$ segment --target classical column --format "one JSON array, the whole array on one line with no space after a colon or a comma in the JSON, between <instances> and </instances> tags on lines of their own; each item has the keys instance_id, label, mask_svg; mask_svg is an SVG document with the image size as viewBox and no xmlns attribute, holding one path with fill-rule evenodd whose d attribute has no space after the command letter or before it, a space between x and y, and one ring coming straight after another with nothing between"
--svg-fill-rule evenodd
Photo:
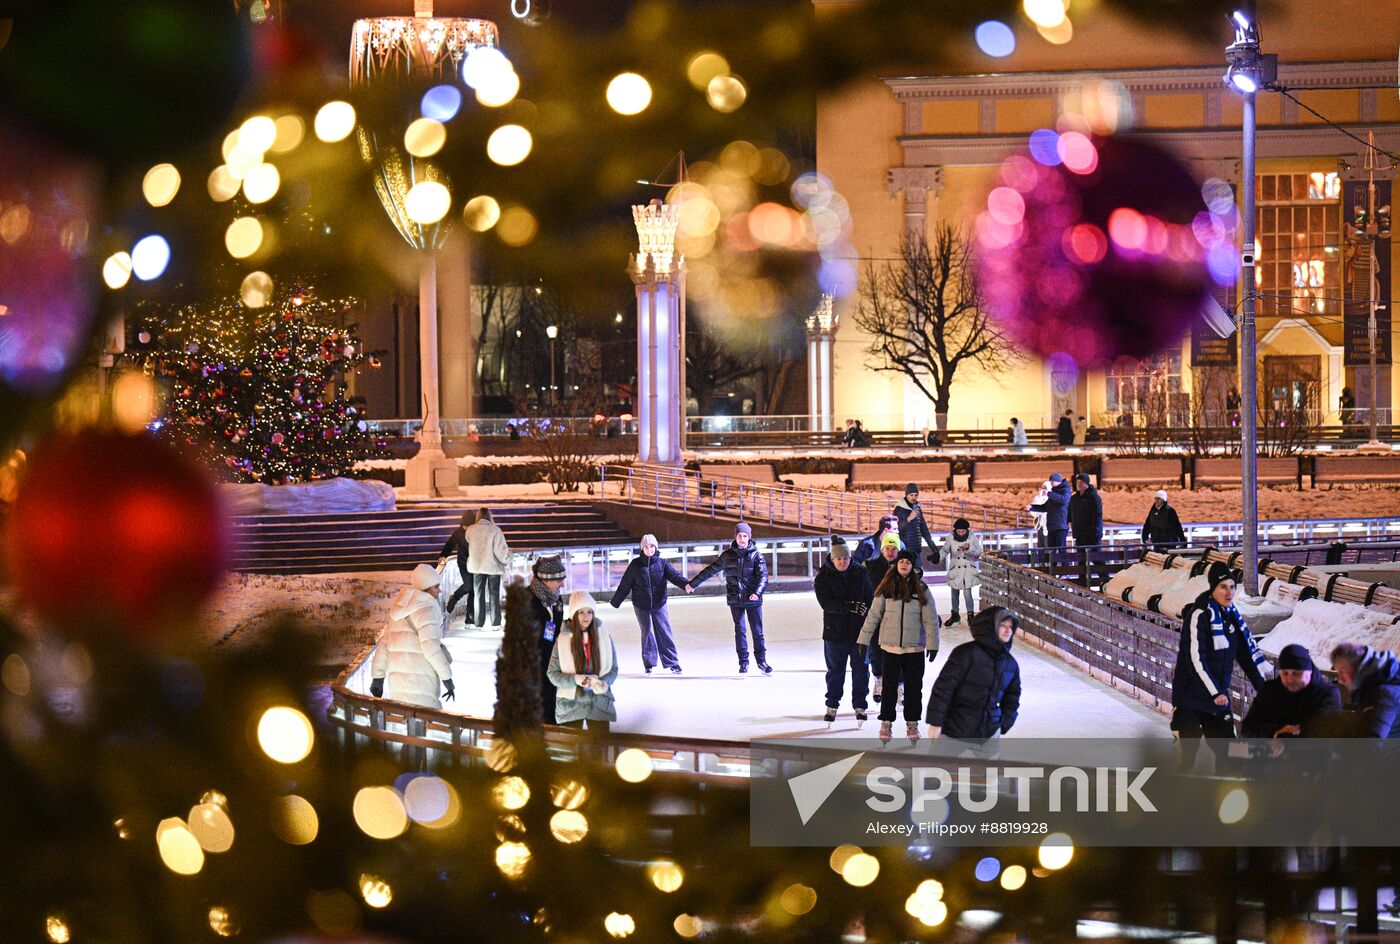
<instances>
[{"instance_id":1,"label":"classical column","mask_svg":"<svg viewBox=\"0 0 1400 944\"><path fill-rule=\"evenodd\" d=\"M834 296L823 294L816 310L806 319L808 372L809 429L813 431L832 431L834 427L833 380L834 374L833 351L834 337L839 326L839 316L834 309Z\"/></svg>"},{"instance_id":2,"label":"classical column","mask_svg":"<svg viewBox=\"0 0 1400 944\"><path fill-rule=\"evenodd\" d=\"M418 437L420 448L406 463L405 484L408 493L428 496L451 495L457 492L458 465L446 456L442 448L440 399L437 306L437 277L436 252L422 253L420 274L419 349L423 423Z\"/></svg>"},{"instance_id":3,"label":"classical column","mask_svg":"<svg viewBox=\"0 0 1400 944\"><path fill-rule=\"evenodd\" d=\"M887 181L892 199L902 193L904 197L905 232L927 236L928 196L931 191L937 199L943 188L942 167L934 166L896 167L887 170ZM936 202L932 212L936 219L938 212Z\"/></svg>"},{"instance_id":4,"label":"classical column","mask_svg":"<svg viewBox=\"0 0 1400 944\"><path fill-rule=\"evenodd\" d=\"M638 369L637 378L638 458L640 462L675 465L682 463L684 402L681 368L681 336L685 286L684 258L674 253L679 209L655 199L649 205L632 207L639 240L639 251L630 257L628 271L636 290L638 320Z\"/></svg>"}]
</instances>

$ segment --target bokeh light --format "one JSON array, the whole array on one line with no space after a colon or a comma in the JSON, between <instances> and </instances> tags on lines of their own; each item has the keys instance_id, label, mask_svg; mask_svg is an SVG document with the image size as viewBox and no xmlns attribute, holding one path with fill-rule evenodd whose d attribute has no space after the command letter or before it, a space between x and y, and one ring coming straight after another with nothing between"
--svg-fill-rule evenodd
<instances>
[{"instance_id":1,"label":"bokeh light","mask_svg":"<svg viewBox=\"0 0 1400 944\"><path fill-rule=\"evenodd\" d=\"M905 902L905 910L927 927L940 925L947 917L947 906L942 900L944 887L937 880L929 879L921 882Z\"/></svg>"},{"instance_id":2,"label":"bokeh light","mask_svg":"<svg viewBox=\"0 0 1400 944\"><path fill-rule=\"evenodd\" d=\"M1053 833L1046 836L1041 842L1038 849L1038 859L1042 867L1053 871L1066 867L1072 860L1074 853L1074 847L1071 839L1066 833Z\"/></svg>"},{"instance_id":3,"label":"bokeh light","mask_svg":"<svg viewBox=\"0 0 1400 944\"><path fill-rule=\"evenodd\" d=\"M360 876L359 887L362 899L371 907L377 909L385 908L392 902L393 896L392 888L387 881L371 875L365 874Z\"/></svg>"},{"instance_id":4,"label":"bokeh light","mask_svg":"<svg viewBox=\"0 0 1400 944\"><path fill-rule=\"evenodd\" d=\"M704 929L703 922L695 916L683 913L677 916L673 923L673 929L679 937L690 939L698 937Z\"/></svg>"},{"instance_id":5,"label":"bokeh light","mask_svg":"<svg viewBox=\"0 0 1400 944\"><path fill-rule=\"evenodd\" d=\"M287 114L277 118L275 122L275 138L269 150L275 153L287 153L298 147L304 138L305 130L305 123L300 117L294 114Z\"/></svg>"},{"instance_id":6,"label":"bokeh light","mask_svg":"<svg viewBox=\"0 0 1400 944\"><path fill-rule=\"evenodd\" d=\"M319 819L313 805L303 797L294 794L278 798L271 804L270 823L273 833L282 841L291 845L305 845L314 841L319 831Z\"/></svg>"},{"instance_id":7,"label":"bokeh light","mask_svg":"<svg viewBox=\"0 0 1400 944\"><path fill-rule=\"evenodd\" d=\"M277 192L280 187L280 174L274 165L267 163L261 163L252 167L243 178L242 189L245 197L253 204L261 204L271 199Z\"/></svg>"},{"instance_id":8,"label":"bokeh light","mask_svg":"<svg viewBox=\"0 0 1400 944\"><path fill-rule=\"evenodd\" d=\"M840 873L844 881L855 887L864 887L872 884L879 875L880 867L879 860L867 853L859 852L848 857L843 864Z\"/></svg>"},{"instance_id":9,"label":"bokeh light","mask_svg":"<svg viewBox=\"0 0 1400 944\"><path fill-rule=\"evenodd\" d=\"M640 783L649 778L653 771L653 763L649 754L638 748L629 748L619 753L615 761L615 768L619 777L626 782L633 783Z\"/></svg>"},{"instance_id":10,"label":"bokeh light","mask_svg":"<svg viewBox=\"0 0 1400 944\"><path fill-rule=\"evenodd\" d=\"M646 109L650 103L653 95L651 85L642 75L632 72L625 72L617 75L609 82L606 92L606 98L609 105L616 113L629 116L638 114Z\"/></svg>"},{"instance_id":11,"label":"bokeh light","mask_svg":"<svg viewBox=\"0 0 1400 944\"><path fill-rule=\"evenodd\" d=\"M522 876L528 867L531 859L531 854L528 846L520 842L503 842L497 848L495 854L495 860L498 870L508 877L515 878Z\"/></svg>"},{"instance_id":12,"label":"bokeh light","mask_svg":"<svg viewBox=\"0 0 1400 944\"><path fill-rule=\"evenodd\" d=\"M240 217L231 222L225 233L225 244L228 251L234 258L246 258L255 254L262 245L264 238L264 232L261 222L255 217Z\"/></svg>"},{"instance_id":13,"label":"bokeh light","mask_svg":"<svg viewBox=\"0 0 1400 944\"><path fill-rule=\"evenodd\" d=\"M475 90L475 97L480 104L487 107L501 107L514 100L520 89L521 82L518 75L513 69L491 73Z\"/></svg>"},{"instance_id":14,"label":"bokeh light","mask_svg":"<svg viewBox=\"0 0 1400 944\"><path fill-rule=\"evenodd\" d=\"M979 882L990 882L996 879L1001 871L1001 863L997 858L988 856L979 860L974 869L974 875Z\"/></svg>"},{"instance_id":15,"label":"bokeh light","mask_svg":"<svg viewBox=\"0 0 1400 944\"><path fill-rule=\"evenodd\" d=\"M538 220L526 207L512 206L502 211L496 232L501 241L507 245L518 248L529 244L535 237L538 231Z\"/></svg>"},{"instance_id":16,"label":"bokeh light","mask_svg":"<svg viewBox=\"0 0 1400 944\"><path fill-rule=\"evenodd\" d=\"M488 156L494 163L504 166L514 166L524 161L528 156L532 148L533 140L529 131L519 124L508 124L495 129L488 138L486 147Z\"/></svg>"},{"instance_id":17,"label":"bokeh light","mask_svg":"<svg viewBox=\"0 0 1400 944\"><path fill-rule=\"evenodd\" d=\"M494 786L492 793L493 801L496 805L503 809L512 811L521 809L528 804L531 794L528 785L522 777L512 775L504 778Z\"/></svg>"},{"instance_id":18,"label":"bokeh light","mask_svg":"<svg viewBox=\"0 0 1400 944\"><path fill-rule=\"evenodd\" d=\"M706 51L695 54L689 61L686 68L687 79L696 90L707 91L710 81L717 77L729 74L730 66L724 56L712 51Z\"/></svg>"},{"instance_id":19,"label":"bokeh light","mask_svg":"<svg viewBox=\"0 0 1400 944\"><path fill-rule=\"evenodd\" d=\"M1219 806L1218 817L1221 823L1227 825L1233 825L1243 820L1248 813L1250 805L1248 793L1244 788L1237 787L1228 791L1223 798Z\"/></svg>"},{"instance_id":20,"label":"bokeh light","mask_svg":"<svg viewBox=\"0 0 1400 944\"><path fill-rule=\"evenodd\" d=\"M989 56L999 58L1007 56L1014 52L1016 43L1014 32L1007 24L996 20L987 20L978 25L974 32L976 44L983 53Z\"/></svg>"},{"instance_id":21,"label":"bokeh light","mask_svg":"<svg viewBox=\"0 0 1400 944\"><path fill-rule=\"evenodd\" d=\"M131 271L138 279L149 281L159 277L163 274L170 261L171 251L168 242L161 235L153 234L140 239L133 248L131 255Z\"/></svg>"},{"instance_id":22,"label":"bokeh light","mask_svg":"<svg viewBox=\"0 0 1400 944\"><path fill-rule=\"evenodd\" d=\"M264 271L254 271L245 276L240 286L240 299L247 308L263 308L271 302L274 291L274 284L272 278Z\"/></svg>"},{"instance_id":23,"label":"bokeh light","mask_svg":"<svg viewBox=\"0 0 1400 944\"><path fill-rule=\"evenodd\" d=\"M414 157L427 158L439 152L446 142L446 128L441 122L428 118L420 118L413 121L405 131L404 140L405 149Z\"/></svg>"},{"instance_id":24,"label":"bokeh light","mask_svg":"<svg viewBox=\"0 0 1400 944\"><path fill-rule=\"evenodd\" d=\"M816 891L808 885L792 884L785 888L779 899L779 905L787 913L800 916L809 913L816 905L818 898Z\"/></svg>"},{"instance_id":25,"label":"bokeh light","mask_svg":"<svg viewBox=\"0 0 1400 944\"><path fill-rule=\"evenodd\" d=\"M552 835L559 841L566 844L571 844L581 841L588 833L588 822L585 816L576 810L568 809L562 809L553 814L550 820L550 827Z\"/></svg>"},{"instance_id":26,"label":"bokeh light","mask_svg":"<svg viewBox=\"0 0 1400 944\"><path fill-rule=\"evenodd\" d=\"M232 847L235 836L234 826L224 806L214 802L205 802L197 805L190 810L188 824L190 830L205 852L214 853L224 853Z\"/></svg>"},{"instance_id":27,"label":"bokeh light","mask_svg":"<svg viewBox=\"0 0 1400 944\"><path fill-rule=\"evenodd\" d=\"M501 209L499 203L492 197L488 195L479 195L470 199L465 205L463 211L463 218L466 225L473 230L479 232L484 232L488 231L497 224L501 217Z\"/></svg>"},{"instance_id":28,"label":"bokeh light","mask_svg":"<svg viewBox=\"0 0 1400 944\"><path fill-rule=\"evenodd\" d=\"M1066 20L1065 4L1060 0L1023 0L1022 6L1025 14L1030 21L1039 27L1053 28L1058 26Z\"/></svg>"},{"instance_id":29,"label":"bokeh light","mask_svg":"<svg viewBox=\"0 0 1400 944\"><path fill-rule=\"evenodd\" d=\"M103 264L102 273L105 284L111 289L116 290L125 286L128 282L132 273L133 260L130 254L124 251L119 251L108 257Z\"/></svg>"},{"instance_id":30,"label":"bokeh light","mask_svg":"<svg viewBox=\"0 0 1400 944\"><path fill-rule=\"evenodd\" d=\"M383 840L394 839L408 829L409 819L403 803L397 792L390 787L375 786L360 789L356 794L352 807L353 816L357 825L364 833L372 838Z\"/></svg>"},{"instance_id":31,"label":"bokeh light","mask_svg":"<svg viewBox=\"0 0 1400 944\"><path fill-rule=\"evenodd\" d=\"M742 80L731 74L713 76L706 87L706 98L711 107L722 113L731 113L738 110L746 102L748 91Z\"/></svg>"},{"instance_id":32,"label":"bokeh light","mask_svg":"<svg viewBox=\"0 0 1400 944\"><path fill-rule=\"evenodd\" d=\"M181 176L178 170L173 164L163 163L154 166L148 170L143 179L142 189L144 198L153 207L164 207L174 200L181 184Z\"/></svg>"},{"instance_id":33,"label":"bokeh light","mask_svg":"<svg viewBox=\"0 0 1400 944\"><path fill-rule=\"evenodd\" d=\"M621 938L629 936L635 932L636 928L635 921L630 915L613 912L605 916L604 923L605 930L612 936L616 938Z\"/></svg>"},{"instance_id":34,"label":"bokeh light","mask_svg":"<svg viewBox=\"0 0 1400 944\"><path fill-rule=\"evenodd\" d=\"M54 915L48 915L45 923L47 936L52 944L69 944L71 937L71 933L67 924L61 917Z\"/></svg>"},{"instance_id":35,"label":"bokeh light","mask_svg":"<svg viewBox=\"0 0 1400 944\"><path fill-rule=\"evenodd\" d=\"M447 214L451 206L451 194L447 187L436 181L420 181L409 190L404 199L405 212L411 220L421 225L428 225L438 222Z\"/></svg>"},{"instance_id":36,"label":"bokeh light","mask_svg":"<svg viewBox=\"0 0 1400 944\"><path fill-rule=\"evenodd\" d=\"M1073 38L1074 32L1071 20L1065 17L1056 25L1050 28L1036 24L1037 33L1048 42L1055 45L1063 45L1069 43Z\"/></svg>"},{"instance_id":37,"label":"bokeh light","mask_svg":"<svg viewBox=\"0 0 1400 944\"><path fill-rule=\"evenodd\" d=\"M1024 866L1017 864L1008 866L1002 873L1000 879L1000 884L1003 889L1010 891L1018 890L1026 884L1028 873Z\"/></svg>"},{"instance_id":38,"label":"bokeh light","mask_svg":"<svg viewBox=\"0 0 1400 944\"><path fill-rule=\"evenodd\" d=\"M467 55L462 64L462 79L467 86L475 90L490 83L493 78L505 72L513 71L513 66L501 51L494 47L476 47Z\"/></svg>"},{"instance_id":39,"label":"bokeh light","mask_svg":"<svg viewBox=\"0 0 1400 944\"><path fill-rule=\"evenodd\" d=\"M231 937L236 935L240 929L239 925L228 908L221 906L212 906L208 911L207 916L209 927L216 934L221 937Z\"/></svg>"},{"instance_id":40,"label":"bokeh light","mask_svg":"<svg viewBox=\"0 0 1400 944\"><path fill-rule=\"evenodd\" d=\"M684 872L675 862L668 860L658 860L647 865L647 875L653 886L664 893L673 893L681 887L684 881Z\"/></svg>"},{"instance_id":41,"label":"bokeh light","mask_svg":"<svg viewBox=\"0 0 1400 944\"><path fill-rule=\"evenodd\" d=\"M420 106L421 116L440 122L447 122L456 116L462 103L462 94L455 86L446 84L433 87L424 93Z\"/></svg>"},{"instance_id":42,"label":"bokeh light","mask_svg":"<svg viewBox=\"0 0 1400 944\"><path fill-rule=\"evenodd\" d=\"M313 125L316 136L323 142L332 143L344 140L354 130L356 115L353 106L343 101L332 101L322 106L316 114Z\"/></svg>"},{"instance_id":43,"label":"bokeh light","mask_svg":"<svg viewBox=\"0 0 1400 944\"><path fill-rule=\"evenodd\" d=\"M236 195L240 189L240 180L233 175L227 165L220 165L210 173L207 183L208 194L216 202L226 202Z\"/></svg>"},{"instance_id":44,"label":"bokeh light","mask_svg":"<svg viewBox=\"0 0 1400 944\"><path fill-rule=\"evenodd\" d=\"M269 758L283 764L292 764L300 762L310 753L314 745L314 731L308 718L298 709L286 706L276 706L266 710L260 717L257 729L257 736L260 747Z\"/></svg>"},{"instance_id":45,"label":"bokeh light","mask_svg":"<svg viewBox=\"0 0 1400 944\"><path fill-rule=\"evenodd\" d=\"M157 825L156 838L159 853L162 861L171 871L181 875L195 875L203 868L205 857L204 852L195 836L181 819L172 817L163 820Z\"/></svg>"},{"instance_id":46,"label":"bokeh light","mask_svg":"<svg viewBox=\"0 0 1400 944\"><path fill-rule=\"evenodd\" d=\"M237 131L236 148L261 155L272 147L276 139L277 131L275 121L270 117L262 114L247 119Z\"/></svg>"}]
</instances>

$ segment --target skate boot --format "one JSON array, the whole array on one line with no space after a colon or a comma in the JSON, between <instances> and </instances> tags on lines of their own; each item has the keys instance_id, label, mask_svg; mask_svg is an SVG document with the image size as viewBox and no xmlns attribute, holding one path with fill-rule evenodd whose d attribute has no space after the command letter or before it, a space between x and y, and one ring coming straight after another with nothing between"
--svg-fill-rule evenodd
<instances>
[{"instance_id":1,"label":"skate boot","mask_svg":"<svg viewBox=\"0 0 1400 944\"><path fill-rule=\"evenodd\" d=\"M678 664L673 666L672 666L670 670L673 674L678 676L682 674L682 667Z\"/></svg>"},{"instance_id":2,"label":"skate boot","mask_svg":"<svg viewBox=\"0 0 1400 944\"><path fill-rule=\"evenodd\" d=\"M748 662L740 662L738 670L740 674L747 674L748 670Z\"/></svg>"},{"instance_id":3,"label":"skate boot","mask_svg":"<svg viewBox=\"0 0 1400 944\"><path fill-rule=\"evenodd\" d=\"M837 709L829 706L825 711L824 720L829 727L833 724L837 716Z\"/></svg>"},{"instance_id":4,"label":"skate boot","mask_svg":"<svg viewBox=\"0 0 1400 944\"><path fill-rule=\"evenodd\" d=\"M765 675L771 675L773 670L771 666L765 660L758 660L757 665L761 672Z\"/></svg>"},{"instance_id":5,"label":"skate boot","mask_svg":"<svg viewBox=\"0 0 1400 944\"><path fill-rule=\"evenodd\" d=\"M878 737L883 744L888 744L892 738L892 722L886 721L881 721Z\"/></svg>"},{"instance_id":6,"label":"skate boot","mask_svg":"<svg viewBox=\"0 0 1400 944\"><path fill-rule=\"evenodd\" d=\"M863 708L857 708L855 711L855 718L858 727L863 727L863 725L867 719L867 711Z\"/></svg>"},{"instance_id":7,"label":"skate boot","mask_svg":"<svg viewBox=\"0 0 1400 944\"><path fill-rule=\"evenodd\" d=\"M874 701L879 704L882 700L882 677L876 677L874 683L872 696Z\"/></svg>"},{"instance_id":8,"label":"skate boot","mask_svg":"<svg viewBox=\"0 0 1400 944\"><path fill-rule=\"evenodd\" d=\"M957 613L952 613L944 625L948 626L957 625L960 621L960 615Z\"/></svg>"},{"instance_id":9,"label":"skate boot","mask_svg":"<svg viewBox=\"0 0 1400 944\"><path fill-rule=\"evenodd\" d=\"M912 744L917 744L919 737L919 723L916 721L908 721L906 724L906 735Z\"/></svg>"}]
</instances>

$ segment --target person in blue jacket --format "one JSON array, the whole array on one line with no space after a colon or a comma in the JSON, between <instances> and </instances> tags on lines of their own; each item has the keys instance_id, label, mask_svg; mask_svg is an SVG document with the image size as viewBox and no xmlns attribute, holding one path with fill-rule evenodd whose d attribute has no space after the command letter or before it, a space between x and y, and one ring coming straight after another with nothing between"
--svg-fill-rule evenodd
<instances>
[{"instance_id":1,"label":"person in blue jacket","mask_svg":"<svg viewBox=\"0 0 1400 944\"><path fill-rule=\"evenodd\" d=\"M1052 473L1049 480L1051 486L1045 499L1038 503L1027 506L1027 510L1036 513L1044 513L1046 517L1046 546L1052 548L1065 548L1069 529L1069 512L1070 490L1069 484L1060 473Z\"/></svg>"},{"instance_id":2,"label":"person in blue jacket","mask_svg":"<svg viewBox=\"0 0 1400 944\"><path fill-rule=\"evenodd\" d=\"M710 564L686 584L687 593L692 593L701 584L723 570L726 582L726 598L734 625L735 643L740 673L748 673L749 650L745 629L746 621L753 637L753 651L758 667L763 674L768 675L774 671L767 661L762 616L762 599L768 579L767 563L752 541L752 529L745 521L736 524L734 541Z\"/></svg>"},{"instance_id":3,"label":"person in blue jacket","mask_svg":"<svg viewBox=\"0 0 1400 944\"><path fill-rule=\"evenodd\" d=\"M925 559L925 549L936 556L935 543L919 501L919 487L917 483L909 483L906 487L904 497L893 509L893 514L898 520L900 537L905 549L913 553L915 568L923 570ZM935 558L929 557L930 563Z\"/></svg>"},{"instance_id":4,"label":"person in blue jacket","mask_svg":"<svg viewBox=\"0 0 1400 944\"><path fill-rule=\"evenodd\" d=\"M1229 693L1233 667L1237 662L1257 692L1266 682L1267 660L1256 644L1248 625L1233 603L1236 586L1233 572L1225 563L1217 561L1210 566L1208 573L1209 589L1184 609L1178 656L1173 676L1171 730L1178 741L1181 767L1188 770L1193 766L1202 739L1233 739L1237 734Z\"/></svg>"},{"instance_id":5,"label":"person in blue jacket","mask_svg":"<svg viewBox=\"0 0 1400 944\"><path fill-rule=\"evenodd\" d=\"M610 602L617 609L630 594L633 608L641 633L642 658L646 673L650 674L658 662L658 653L662 665L678 676L682 672L672 633L667 606L668 583L683 588L687 582L671 563L660 556L657 538L650 533L641 537L639 555L630 562Z\"/></svg>"},{"instance_id":6,"label":"person in blue jacket","mask_svg":"<svg viewBox=\"0 0 1400 944\"><path fill-rule=\"evenodd\" d=\"M1400 738L1400 660L1391 653L1354 642L1343 642L1333 649L1330 659L1340 684L1351 693L1351 702L1362 735L1378 738Z\"/></svg>"},{"instance_id":7,"label":"person in blue jacket","mask_svg":"<svg viewBox=\"0 0 1400 944\"><path fill-rule=\"evenodd\" d=\"M860 540L851 558L853 565L863 565L867 562L879 556L881 544L884 535L888 533L899 534L899 520L895 515L891 514L882 517L879 522L879 526L876 532Z\"/></svg>"}]
</instances>

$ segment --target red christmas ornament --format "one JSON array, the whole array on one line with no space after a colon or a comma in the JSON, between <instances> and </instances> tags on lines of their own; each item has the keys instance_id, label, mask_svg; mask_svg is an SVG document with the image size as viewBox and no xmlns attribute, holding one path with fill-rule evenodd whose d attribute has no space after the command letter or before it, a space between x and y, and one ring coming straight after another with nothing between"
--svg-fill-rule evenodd
<instances>
[{"instance_id":1,"label":"red christmas ornament","mask_svg":"<svg viewBox=\"0 0 1400 944\"><path fill-rule=\"evenodd\" d=\"M87 432L50 442L31 460L6 527L5 548L9 572L19 597L52 626L75 635L92 635L108 628L134 638L157 638L187 619L219 584L226 558L226 526L214 487L197 468L152 436L127 436L110 432Z\"/></svg>"}]
</instances>

